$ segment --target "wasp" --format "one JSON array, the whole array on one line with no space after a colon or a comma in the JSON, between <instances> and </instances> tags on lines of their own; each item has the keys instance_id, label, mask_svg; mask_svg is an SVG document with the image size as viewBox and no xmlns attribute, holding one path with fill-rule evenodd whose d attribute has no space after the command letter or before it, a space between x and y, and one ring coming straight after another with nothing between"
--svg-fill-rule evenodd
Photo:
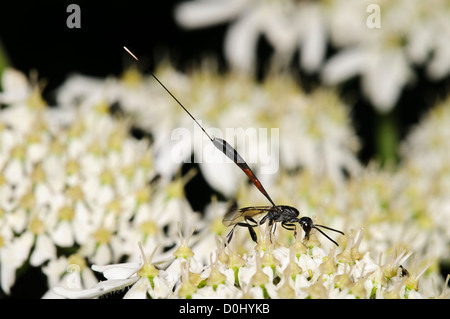
<instances>
[{"instance_id":1,"label":"wasp","mask_svg":"<svg viewBox=\"0 0 450 319\"><path fill-rule=\"evenodd\" d=\"M276 205L271 198L257 177L245 161L233 147L229 143L222 139L211 136L206 131L190 112L186 108L171 92L154 74L150 69L144 66L144 72L149 73L192 119L201 129L215 146L237 165L247 176L258 190L264 195L271 204L271 206L258 206L246 207L238 209L236 205L232 205L231 209L226 213L222 221L225 226L233 226L226 238L227 243L231 242L236 226L247 227L253 241L258 241L254 228L267 222L271 229L270 234L274 233L276 228L277 223L281 223L282 228L293 231L296 236L296 222L300 225L305 233L305 239L309 240L310 233L313 228L317 230L337 246L339 246L337 242L323 232L320 228L327 229L345 235L342 231L322 225L315 224L311 218L306 216L298 218L299 212L296 208L285 205ZM140 61L128 48L124 48L137 62L142 64Z\"/></svg>"},{"instance_id":2,"label":"wasp","mask_svg":"<svg viewBox=\"0 0 450 319\"><path fill-rule=\"evenodd\" d=\"M275 232L277 223L281 223L282 227L287 230L294 231L294 236L296 236L296 227L295 223L299 223L305 233L305 240L309 240L310 233L313 228L317 230L336 245L339 246L337 242L324 233L320 228L324 228L344 235L344 232L322 225L315 224L311 218L306 216L299 218L299 211L293 207L285 205L278 205L274 206L262 206L246 207L238 209L230 209L223 219L223 224L226 226L233 226L226 238L228 244L231 241L236 227L239 226L248 228L251 238L257 243L257 235L253 228L268 222L268 224L271 228L270 234ZM263 214L267 214L259 220L259 223L254 218Z\"/></svg>"}]
</instances>

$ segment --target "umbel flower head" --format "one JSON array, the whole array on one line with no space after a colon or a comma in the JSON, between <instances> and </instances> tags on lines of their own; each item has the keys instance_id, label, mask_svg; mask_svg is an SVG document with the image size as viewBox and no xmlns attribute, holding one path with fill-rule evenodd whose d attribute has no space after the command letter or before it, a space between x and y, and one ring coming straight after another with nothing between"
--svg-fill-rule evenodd
<instances>
[{"instance_id":1,"label":"umbel flower head","mask_svg":"<svg viewBox=\"0 0 450 319\"><path fill-rule=\"evenodd\" d=\"M129 134L130 122L123 118L114 118L109 113L109 106L101 96L83 101L76 107L64 109L47 107L37 86L28 84L24 76L16 71L4 71L4 81L18 84L4 88L9 90L1 95L1 102L7 106L0 111L0 238L1 290L8 295L16 280L17 269L30 265L41 269L48 279L49 288L58 285L80 288L89 287L97 280L89 267L94 263L105 265L132 257L133 251L130 246L141 240L143 247L153 247L158 243L161 251L175 245L178 221L189 228L198 223L198 215L193 212L182 192L184 177L150 183L158 175L153 166L154 157L148 141L135 139Z\"/></svg>"},{"instance_id":2,"label":"umbel flower head","mask_svg":"<svg viewBox=\"0 0 450 319\"><path fill-rule=\"evenodd\" d=\"M205 28L225 22L230 22L223 40L225 56L231 68L244 73L254 72L257 64L258 42L262 37L274 49L270 67L280 70L290 67L296 52L300 52L297 63L305 72L320 74L324 84L335 84L344 82L356 76L360 76L363 93L379 112L388 112L394 108L405 86L412 84L415 74L415 66L423 67L428 78L435 80L444 79L450 73L450 63L448 58L449 44L447 40L450 34L449 9L446 1L434 0L426 2L418 0L398 1L394 4L383 1L358 0L308 1L282 0L278 1L256 0L195 0L181 2L175 9L175 19L179 25L189 30ZM327 45L332 47L336 50L330 57L326 55Z\"/></svg>"},{"instance_id":3,"label":"umbel flower head","mask_svg":"<svg viewBox=\"0 0 450 319\"><path fill-rule=\"evenodd\" d=\"M183 102L212 136L236 142L232 143L250 165L254 165L258 176L267 183L271 182L280 170L295 170L301 167L317 176L329 176L334 184L342 183L346 176L343 172L354 175L361 169L357 156L359 142L351 125L348 106L341 102L334 91L321 89L310 94L304 93L294 79L286 75L275 75L262 83L257 83L249 76L232 73L220 75L213 71L213 66L206 64L203 68L194 71L188 76L164 64L155 72L160 80L168 86L172 93ZM133 120L133 124L151 133L154 141L152 146L156 155L154 169L163 176L171 178L183 163L198 163L202 174L210 185L229 197L236 195L236 185L242 184L246 177L237 170L232 162L216 149L193 121L171 98L152 77L143 77L134 69L129 69L119 81L111 81L96 84L107 100L118 104ZM63 105L70 105L80 99L91 99L92 79L78 76L69 79L58 92L58 101ZM149 107L149 101L157 101L157 106ZM79 83L86 80L86 88Z\"/></svg>"},{"instance_id":4,"label":"umbel flower head","mask_svg":"<svg viewBox=\"0 0 450 319\"><path fill-rule=\"evenodd\" d=\"M102 281L91 288L82 290L55 288L54 292L68 298L83 298L98 297L115 291L120 292L128 285L124 298L259 298L406 298L425 298L419 288L420 278L428 267L407 270L402 266L412 254L404 251L391 255L384 261L374 261L368 252L359 251L359 242L349 240L343 253L337 254L334 248L327 255L318 242L302 252L296 252L295 243L288 247L273 242L263 251L256 246L242 255L236 253L234 245L228 245L221 255L222 246L211 252L210 264L199 267L194 255L190 253L181 257L176 252L168 267L161 269L146 258L141 246L141 254L140 262L114 265L104 267L93 265L93 269L102 273L106 280ZM187 242L182 236L177 251L191 251ZM232 255L238 255L241 263L229 262L237 258ZM445 297L445 289L441 296ZM268 242L269 238L262 239ZM352 252L349 256L346 251Z\"/></svg>"},{"instance_id":5,"label":"umbel flower head","mask_svg":"<svg viewBox=\"0 0 450 319\"><path fill-rule=\"evenodd\" d=\"M218 127L241 125L248 119L254 127L285 128L277 142L280 148L288 146L280 157L279 171L263 181L275 202L297 207L302 216L310 216L315 222L344 231L348 235L335 238L338 247L313 230L307 241L299 226L296 234L279 227L273 235L264 224L257 227L258 244L252 241L246 229L237 228L231 243L225 245L226 227L219 225L228 203L212 201L201 215L193 211L182 190L193 174L178 174L181 163L172 161L167 143L171 130L181 127L193 127L191 121L156 84L130 70L122 79L94 80L79 76L69 80L60 91L58 107L48 108L35 85L29 85L17 72L6 72L4 76L19 76L25 88L16 87L21 93L8 92L0 118L0 240L1 290L8 295L16 281L17 270L30 265L41 270L48 280L48 291L44 297L93 298L119 291L131 298L411 298L448 297L448 290L439 288L445 283L439 272L439 264L448 254L448 229L441 223L447 214L446 182L433 183L427 176L427 168L413 163L435 161L441 165L432 176L446 173L445 162L433 157L425 158L407 142L404 151L405 164L395 171L359 164L356 157L357 143L346 108L332 92L321 90L311 94L302 93L288 78L258 84L232 74L223 77L204 71L188 75L166 68L160 71L164 82L173 84L177 96L186 97L187 105L199 106L194 111L198 118ZM443 145L433 134L434 129L445 131L447 117L428 116L411 137L412 145L435 148L446 155ZM238 179L232 181L235 196L241 206L263 205L264 198L253 186ZM146 127L152 135L154 143L129 135L131 125ZM112 116L110 110L117 102L123 110L123 116ZM209 181L214 187L221 184L210 170ZM446 109L437 107L433 112L446 115ZM225 175L233 170L242 173L231 163ZM201 171L208 177L208 169L201 164ZM213 107L216 100L221 101L217 109Z\"/></svg>"}]
</instances>

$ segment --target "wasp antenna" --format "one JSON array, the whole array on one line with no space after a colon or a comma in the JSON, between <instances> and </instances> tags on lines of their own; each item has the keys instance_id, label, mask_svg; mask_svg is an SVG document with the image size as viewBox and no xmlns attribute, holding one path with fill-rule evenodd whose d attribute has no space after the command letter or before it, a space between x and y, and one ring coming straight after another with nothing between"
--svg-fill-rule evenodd
<instances>
[{"instance_id":1,"label":"wasp antenna","mask_svg":"<svg viewBox=\"0 0 450 319\"><path fill-rule=\"evenodd\" d=\"M315 224L314 227L317 229L316 227L321 227L332 231L337 232L343 235L345 235L344 232L343 232L339 230L328 227L323 225L319 225Z\"/></svg>"},{"instance_id":2,"label":"wasp antenna","mask_svg":"<svg viewBox=\"0 0 450 319\"><path fill-rule=\"evenodd\" d=\"M138 58L125 46L122 47L137 61L140 62Z\"/></svg>"},{"instance_id":3,"label":"wasp antenna","mask_svg":"<svg viewBox=\"0 0 450 319\"><path fill-rule=\"evenodd\" d=\"M144 69L144 72L151 75L163 88L178 104L194 121L202 130L211 141L213 141L213 139L200 124L194 117L185 107L172 93L154 74L151 70L140 61L135 54L134 54L125 46L123 46L124 50L128 53L138 62L139 62Z\"/></svg>"},{"instance_id":4,"label":"wasp antenna","mask_svg":"<svg viewBox=\"0 0 450 319\"><path fill-rule=\"evenodd\" d=\"M314 225L313 228L317 229L318 231L332 242L337 246L339 246L337 242L335 241L325 233L323 231L316 227L318 225Z\"/></svg>"},{"instance_id":5,"label":"wasp antenna","mask_svg":"<svg viewBox=\"0 0 450 319\"><path fill-rule=\"evenodd\" d=\"M265 189L264 188L259 180L248 165L242 158L235 149L224 140L219 138L211 137L202 126L186 108L157 77L153 73L150 69L143 64L128 48L124 46L124 50L128 53L139 63L144 67L144 72L150 74L164 89L179 105L193 120L202 130L216 147L221 151L237 165L241 168L246 175L250 178L253 183L260 191L270 202L274 207L276 206Z\"/></svg>"}]
</instances>

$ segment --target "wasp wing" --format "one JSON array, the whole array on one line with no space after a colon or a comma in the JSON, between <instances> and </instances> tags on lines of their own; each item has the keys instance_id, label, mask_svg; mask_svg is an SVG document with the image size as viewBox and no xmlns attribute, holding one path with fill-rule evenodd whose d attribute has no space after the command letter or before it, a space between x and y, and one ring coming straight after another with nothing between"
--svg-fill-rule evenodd
<instances>
[{"instance_id":1,"label":"wasp wing","mask_svg":"<svg viewBox=\"0 0 450 319\"><path fill-rule=\"evenodd\" d=\"M246 207L238 209L235 206L227 212L222 221L223 225L228 227L244 221L249 218L253 218L259 215L273 211L278 211L278 208L275 206L258 206Z\"/></svg>"}]
</instances>

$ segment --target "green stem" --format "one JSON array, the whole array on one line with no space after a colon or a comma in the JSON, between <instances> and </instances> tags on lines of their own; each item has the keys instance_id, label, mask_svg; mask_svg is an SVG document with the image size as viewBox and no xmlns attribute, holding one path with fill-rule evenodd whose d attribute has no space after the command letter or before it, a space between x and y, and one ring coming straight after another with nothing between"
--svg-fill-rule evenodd
<instances>
[{"instance_id":1,"label":"green stem","mask_svg":"<svg viewBox=\"0 0 450 319\"><path fill-rule=\"evenodd\" d=\"M398 161L398 155L397 151L399 142L399 139L397 121L394 111L385 114L377 113L376 112L375 133L376 158L382 166L388 166L395 165Z\"/></svg>"},{"instance_id":2,"label":"green stem","mask_svg":"<svg viewBox=\"0 0 450 319\"><path fill-rule=\"evenodd\" d=\"M3 46L1 40L0 41L0 80L3 73L3 71L9 64L9 60L7 57L6 51ZM1 84L1 80L0 83L0 90L2 90Z\"/></svg>"}]
</instances>

